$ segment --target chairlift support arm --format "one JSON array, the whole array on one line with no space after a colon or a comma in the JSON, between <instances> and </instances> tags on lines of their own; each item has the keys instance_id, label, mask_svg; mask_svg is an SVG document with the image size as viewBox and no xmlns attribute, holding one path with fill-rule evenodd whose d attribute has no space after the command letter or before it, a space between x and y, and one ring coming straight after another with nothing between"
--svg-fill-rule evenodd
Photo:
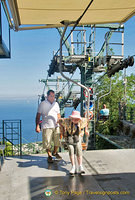
<instances>
[{"instance_id":1,"label":"chairlift support arm","mask_svg":"<svg viewBox=\"0 0 135 200\"><path fill-rule=\"evenodd\" d=\"M67 41L65 35L63 38L64 43L69 55L73 54L72 53L72 52L69 42ZM63 30L62 28L57 28L58 32L59 32L60 36L62 36Z\"/></svg>"},{"instance_id":2,"label":"chairlift support arm","mask_svg":"<svg viewBox=\"0 0 135 200\"><path fill-rule=\"evenodd\" d=\"M63 38L67 29L67 28L70 23L71 22L66 22L65 25L63 32L61 36L60 43L60 61L59 70L62 76L68 81L70 81L75 84L86 90L88 94L87 103L88 106L90 102L90 93L89 88L88 88L80 83L76 82L68 77L66 76L65 75L62 71L62 44ZM87 108L87 117L89 120L89 105Z\"/></svg>"}]
</instances>

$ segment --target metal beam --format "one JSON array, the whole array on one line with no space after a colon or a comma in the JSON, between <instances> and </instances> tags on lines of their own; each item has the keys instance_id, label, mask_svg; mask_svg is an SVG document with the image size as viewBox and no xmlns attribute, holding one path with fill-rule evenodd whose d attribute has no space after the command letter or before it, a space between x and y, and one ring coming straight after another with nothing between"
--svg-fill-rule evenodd
<instances>
[{"instance_id":1,"label":"metal beam","mask_svg":"<svg viewBox=\"0 0 135 200\"><path fill-rule=\"evenodd\" d=\"M57 82L57 79L40 79L39 82L47 83L48 82ZM67 82L67 80L63 79L62 80L60 77L59 82ZM71 79L77 82L80 82L80 79Z\"/></svg>"},{"instance_id":2,"label":"metal beam","mask_svg":"<svg viewBox=\"0 0 135 200\"><path fill-rule=\"evenodd\" d=\"M10 15L8 10L7 5L5 0L1 0L4 11L8 21L9 25L12 30L13 26Z\"/></svg>"},{"instance_id":3,"label":"metal beam","mask_svg":"<svg viewBox=\"0 0 135 200\"><path fill-rule=\"evenodd\" d=\"M124 27L124 25L122 24L97 24L93 25L84 25L84 27L90 27L94 26L96 28L103 28L116 29L123 29Z\"/></svg>"},{"instance_id":4,"label":"metal beam","mask_svg":"<svg viewBox=\"0 0 135 200\"><path fill-rule=\"evenodd\" d=\"M9 0L8 1L8 3L10 8L14 23L15 28L16 32L21 24L20 21L19 12L18 14L17 4L16 0L11 0L13 1Z\"/></svg>"},{"instance_id":5,"label":"metal beam","mask_svg":"<svg viewBox=\"0 0 135 200\"><path fill-rule=\"evenodd\" d=\"M64 25L60 24L62 25L56 25L58 24L54 25L48 25L42 24L44 25L40 25L36 26L37 25L33 26L28 26L30 27L27 26L19 27L15 30L18 31L31 30L40 29L53 28L64 27ZM114 29L123 28L123 26L119 24L98 24L93 26L97 27L95 28L107 28ZM92 25L87 25L81 26L83 25L79 25L76 27L91 27ZM73 25L68 25L71 26Z\"/></svg>"},{"instance_id":6,"label":"metal beam","mask_svg":"<svg viewBox=\"0 0 135 200\"><path fill-rule=\"evenodd\" d=\"M1 11L1 2L0 4L0 58L10 58L10 28L9 31L9 51L8 49L4 42L2 38L2 26Z\"/></svg>"}]
</instances>

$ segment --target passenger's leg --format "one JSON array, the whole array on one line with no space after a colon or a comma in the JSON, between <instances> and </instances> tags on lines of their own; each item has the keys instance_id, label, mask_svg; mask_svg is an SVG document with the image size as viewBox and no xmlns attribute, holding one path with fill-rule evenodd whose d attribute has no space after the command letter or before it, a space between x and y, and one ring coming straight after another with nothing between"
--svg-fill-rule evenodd
<instances>
[{"instance_id":1,"label":"passenger's leg","mask_svg":"<svg viewBox=\"0 0 135 200\"><path fill-rule=\"evenodd\" d=\"M68 145L69 152L70 162L71 160L72 167L70 171L70 174L74 174L75 172L75 163L74 150L74 146L72 145Z\"/></svg>"},{"instance_id":2,"label":"passenger's leg","mask_svg":"<svg viewBox=\"0 0 135 200\"><path fill-rule=\"evenodd\" d=\"M77 156L78 165L80 165L78 166L82 165L82 156Z\"/></svg>"},{"instance_id":3,"label":"passenger's leg","mask_svg":"<svg viewBox=\"0 0 135 200\"><path fill-rule=\"evenodd\" d=\"M76 146L76 152L77 158L79 169L79 173L85 173L85 172L82 165L82 147L81 143L82 141L82 137L79 137L79 141Z\"/></svg>"}]
</instances>

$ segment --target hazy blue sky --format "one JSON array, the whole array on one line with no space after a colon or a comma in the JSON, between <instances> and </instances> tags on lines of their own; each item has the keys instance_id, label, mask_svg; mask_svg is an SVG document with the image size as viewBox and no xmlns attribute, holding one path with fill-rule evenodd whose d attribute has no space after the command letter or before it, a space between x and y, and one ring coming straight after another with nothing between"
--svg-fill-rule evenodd
<instances>
[{"instance_id":1,"label":"hazy blue sky","mask_svg":"<svg viewBox=\"0 0 135 200\"><path fill-rule=\"evenodd\" d=\"M0 98L23 97L37 97L37 95L42 93L43 88L43 84L39 83L38 80L42 78L46 78L49 65L53 56L53 51L59 49L59 42L60 38L57 29L45 29L43 30L25 31L19 32L15 32L11 29L11 59L0 59ZM126 58L129 55L135 55L135 17L134 17L125 23L125 35L124 40L125 46L124 50ZM97 30L97 46L102 44L104 38L101 35L103 31ZM135 66L128 69L128 73L132 72L135 73Z\"/></svg>"}]
</instances>

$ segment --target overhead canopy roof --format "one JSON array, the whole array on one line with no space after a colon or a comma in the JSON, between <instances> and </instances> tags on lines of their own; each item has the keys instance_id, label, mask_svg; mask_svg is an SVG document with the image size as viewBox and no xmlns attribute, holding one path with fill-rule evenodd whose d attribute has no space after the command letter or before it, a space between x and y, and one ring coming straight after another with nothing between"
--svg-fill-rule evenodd
<instances>
[{"instance_id":1,"label":"overhead canopy roof","mask_svg":"<svg viewBox=\"0 0 135 200\"><path fill-rule=\"evenodd\" d=\"M62 26L61 21L66 20L72 21L76 21L86 8L90 2L90 0L12 0L8 0L9 5L15 25L17 29L22 25L42 25L46 27L58 27ZM93 2L81 20L79 24L82 25L94 24L117 23L123 23L135 14L135 0L94 0Z\"/></svg>"}]
</instances>

